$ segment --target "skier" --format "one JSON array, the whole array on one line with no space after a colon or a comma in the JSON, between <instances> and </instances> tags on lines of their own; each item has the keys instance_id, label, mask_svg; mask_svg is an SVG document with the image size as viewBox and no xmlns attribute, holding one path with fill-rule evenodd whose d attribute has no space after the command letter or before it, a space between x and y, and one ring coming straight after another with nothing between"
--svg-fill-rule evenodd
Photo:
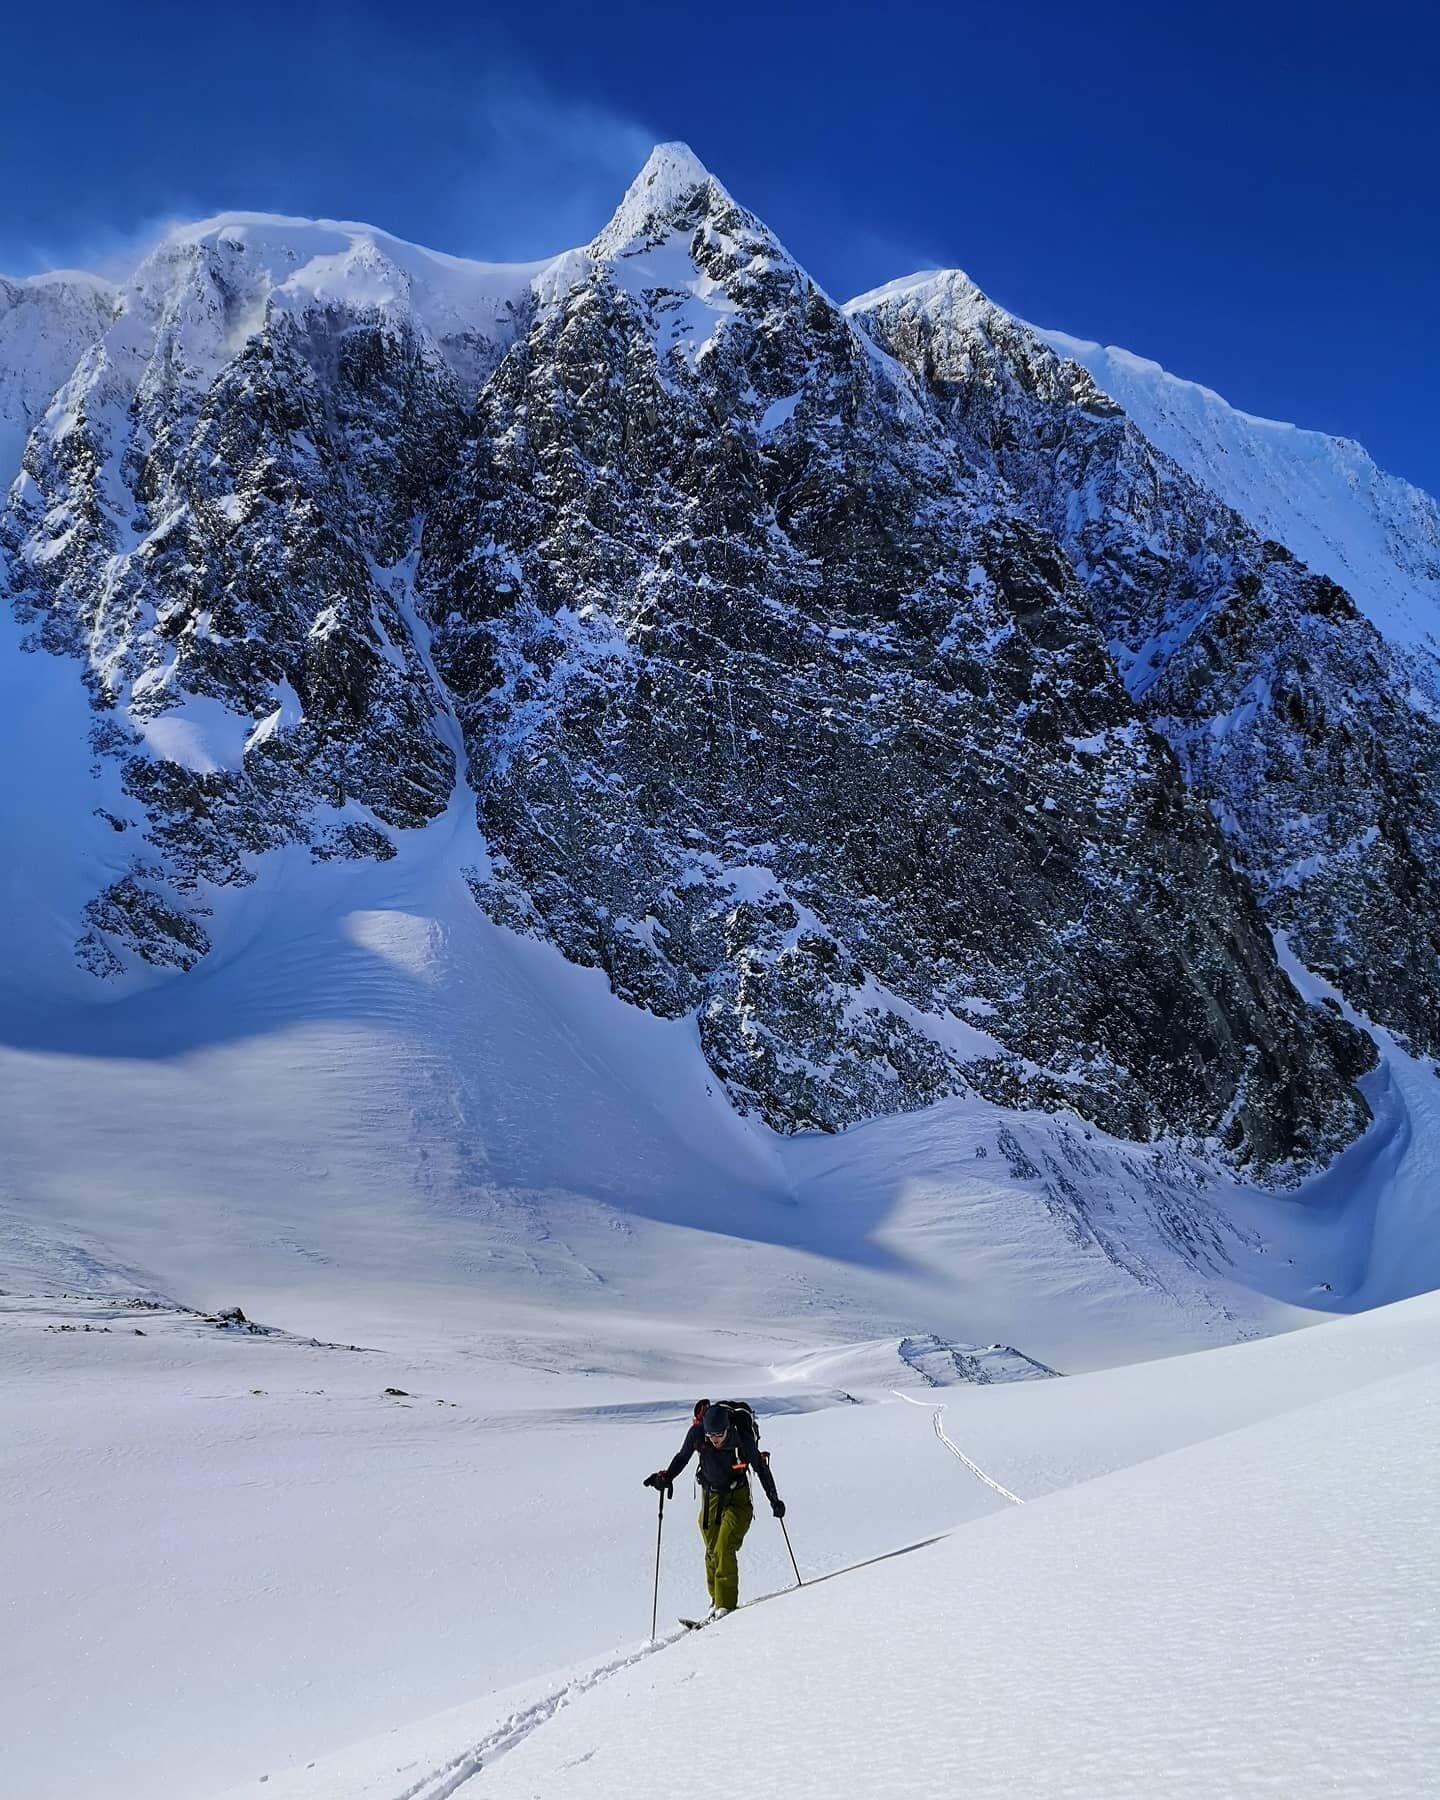
<instances>
[{"instance_id":1,"label":"skier","mask_svg":"<svg viewBox=\"0 0 1440 1800\"><path fill-rule=\"evenodd\" d=\"M705 1549L705 1571L711 1604L710 1621L725 1616L738 1605L738 1551L754 1516L748 1477L751 1469L757 1472L776 1519L784 1519L785 1504L778 1496L766 1458L757 1450L752 1410L747 1406L702 1403L678 1453L667 1467L646 1477L643 1485L670 1493L675 1478L698 1451L697 1477L703 1497L698 1521Z\"/></svg>"}]
</instances>

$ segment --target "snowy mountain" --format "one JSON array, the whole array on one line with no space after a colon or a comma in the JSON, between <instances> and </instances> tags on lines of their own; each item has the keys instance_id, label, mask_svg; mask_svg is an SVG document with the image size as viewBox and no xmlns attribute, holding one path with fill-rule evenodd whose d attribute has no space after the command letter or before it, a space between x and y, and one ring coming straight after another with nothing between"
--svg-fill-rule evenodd
<instances>
[{"instance_id":1,"label":"snowy mountain","mask_svg":"<svg viewBox=\"0 0 1440 1800\"><path fill-rule=\"evenodd\" d=\"M512 1793L624 1792L691 1759L695 1683L764 1728L766 1765L795 1793L838 1756L870 1795L915 1757L943 1788L1084 1792L1308 1791L1309 1750L1285 1722L1296 1642L1338 1695L1324 1763L1339 1791L1400 1793L1433 1765L1433 1732L1398 1751L1400 1696L1426 1721L1423 1393L1436 1353L1436 1288L1437 721L1425 658L1427 506L1377 474L1333 506L1306 433L1270 433L1264 495L1205 466L1251 428L1220 413L1204 457L1164 424L1180 403L1121 391L952 272L905 279L841 309L683 146L660 146L592 243L523 267L460 261L360 225L231 214L173 232L117 287L76 275L0 284L0 909L0 1489L18 1560L0 1678L7 1775L31 1800L251 1793L329 1800L442 1800L477 1778ZM671 1452L699 1392L755 1398L804 1573L836 1578L687 1641L648 1643L656 1510L639 1477ZM697 1604L689 1495L663 1526L661 1624ZM762 1517L744 1553L747 1598L791 1580L783 1539ZM786 1734L774 1708L797 1691L816 1735ZM1312 558L1306 521L1349 560ZM1383 1557L1355 1547L1387 1519Z\"/></svg>"},{"instance_id":2,"label":"snowy mountain","mask_svg":"<svg viewBox=\"0 0 1440 1800\"><path fill-rule=\"evenodd\" d=\"M389 859L468 783L484 839L465 875L489 916L605 971L617 996L666 1018L696 1017L706 1058L736 1103L781 1129L830 1128L959 1093L1074 1110L1107 1130L1146 1141L1162 1131L1288 1180L1354 1139L1368 1114L1351 1081L1372 1059L1342 1019L1299 1002L1253 909L1248 838L1228 849L1121 675L1068 561L964 450L920 383L834 307L767 231L680 147L661 148L591 246L524 269L455 264L360 228L234 217L173 234L134 274L113 323L59 391L28 443L2 527L13 606L30 645L71 663L90 691L95 775L64 798L92 866L92 890L68 917L42 891L30 942L73 931L62 961L121 991L197 965L224 941L240 897L287 845L319 861Z\"/></svg>"},{"instance_id":3,"label":"snowy mountain","mask_svg":"<svg viewBox=\"0 0 1440 1800\"><path fill-rule=\"evenodd\" d=\"M61 272L18 281L0 276L0 477L7 485L18 468L27 438L43 415L53 397L113 321L120 299L114 287L99 278L77 272Z\"/></svg>"}]
</instances>

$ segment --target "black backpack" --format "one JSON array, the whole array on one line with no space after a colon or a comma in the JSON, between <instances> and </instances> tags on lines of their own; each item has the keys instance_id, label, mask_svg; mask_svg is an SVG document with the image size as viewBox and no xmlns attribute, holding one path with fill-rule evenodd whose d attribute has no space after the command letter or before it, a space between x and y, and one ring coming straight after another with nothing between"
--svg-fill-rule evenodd
<instances>
[{"instance_id":1,"label":"black backpack","mask_svg":"<svg viewBox=\"0 0 1440 1800\"><path fill-rule=\"evenodd\" d=\"M751 1403L743 1400L727 1399L715 1401L706 1398L697 1401L694 1408L693 1421L696 1427L700 1427L707 1409L712 1405L724 1406L731 1416L732 1428L738 1427L741 1433L747 1433L758 1451L760 1432L759 1423ZM768 1461L768 1452L760 1452L763 1457ZM737 1461L736 1468L748 1466Z\"/></svg>"}]
</instances>

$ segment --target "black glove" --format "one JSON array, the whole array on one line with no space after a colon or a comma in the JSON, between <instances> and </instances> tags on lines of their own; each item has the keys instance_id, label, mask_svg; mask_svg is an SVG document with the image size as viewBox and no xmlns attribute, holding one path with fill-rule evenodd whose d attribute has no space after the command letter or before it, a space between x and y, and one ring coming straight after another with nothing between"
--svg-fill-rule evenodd
<instances>
[{"instance_id":1,"label":"black glove","mask_svg":"<svg viewBox=\"0 0 1440 1800\"><path fill-rule=\"evenodd\" d=\"M786 1512L786 1506L783 1500L777 1498L772 1500L771 1504L774 1517L783 1520Z\"/></svg>"},{"instance_id":2,"label":"black glove","mask_svg":"<svg viewBox=\"0 0 1440 1800\"><path fill-rule=\"evenodd\" d=\"M673 1498L673 1485L665 1471L658 1471L646 1477L642 1485L664 1492L667 1498Z\"/></svg>"}]
</instances>

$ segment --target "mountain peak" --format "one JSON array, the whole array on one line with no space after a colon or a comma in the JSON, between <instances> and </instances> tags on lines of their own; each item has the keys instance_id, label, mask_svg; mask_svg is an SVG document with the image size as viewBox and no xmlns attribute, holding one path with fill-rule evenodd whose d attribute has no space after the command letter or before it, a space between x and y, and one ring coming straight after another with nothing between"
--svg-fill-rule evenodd
<instances>
[{"instance_id":1,"label":"mountain peak","mask_svg":"<svg viewBox=\"0 0 1440 1800\"><path fill-rule=\"evenodd\" d=\"M657 188L668 184L676 193L685 192L711 179L709 172L686 143L676 140L656 144L632 185L632 192L637 188Z\"/></svg>"},{"instance_id":2,"label":"mountain peak","mask_svg":"<svg viewBox=\"0 0 1440 1800\"><path fill-rule=\"evenodd\" d=\"M656 145L623 198L613 217L591 244L592 253L609 258L621 254L638 239L650 237L670 224L697 192L708 187L719 195L725 192L686 144L676 141Z\"/></svg>"},{"instance_id":3,"label":"mountain peak","mask_svg":"<svg viewBox=\"0 0 1440 1800\"><path fill-rule=\"evenodd\" d=\"M953 308L958 305L968 308L990 304L980 287L963 271L958 269L933 269L920 271L891 281L857 296L844 304L843 311L851 318L875 311L888 303L904 301L928 307Z\"/></svg>"}]
</instances>

